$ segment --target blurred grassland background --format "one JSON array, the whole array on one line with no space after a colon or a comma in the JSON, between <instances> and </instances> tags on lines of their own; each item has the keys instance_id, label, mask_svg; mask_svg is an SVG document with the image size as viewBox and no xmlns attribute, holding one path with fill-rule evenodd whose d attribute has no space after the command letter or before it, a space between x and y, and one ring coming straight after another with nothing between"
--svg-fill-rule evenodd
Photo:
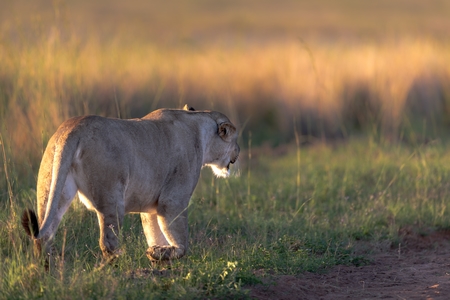
<instances>
[{"instance_id":1,"label":"blurred grassland background","mask_svg":"<svg viewBox=\"0 0 450 300\"><path fill-rule=\"evenodd\" d=\"M404 248L402 234L411 228L425 235L431 229L449 228L450 156L448 149L450 118L450 0L346 0L214 1L208 0L174 1L0 0L0 237L0 298L55 299L91 298L104 299L210 299L244 298L244 288L257 283L268 274L297 274L307 271L318 272L339 264L360 266L371 262L364 255L373 252ZM187 258L173 263L169 271L150 267L144 252L146 241L137 215L128 215L124 221L121 248L125 251L114 268L99 266L98 229L96 215L86 211L78 201L64 218L56 236L56 246L62 253L48 276L33 257L30 242L20 227L19 217L24 207L34 207L37 169L47 141L61 123L71 116L89 114L126 118L140 117L159 107L181 107L186 103L198 109L214 109L226 113L241 129L240 176L220 180L203 171L189 208L190 249Z\"/></svg>"},{"instance_id":2,"label":"blurred grassland background","mask_svg":"<svg viewBox=\"0 0 450 300\"><path fill-rule=\"evenodd\" d=\"M450 3L444 0L361 1L357 0L333 1L329 0L311 1L298 0L266 1L142 1L103 1L72 0L40 1L0 1L0 130L10 168L26 184L33 187L40 158L49 137L63 120L75 115L92 114L123 118L140 117L154 109L162 107L180 107L186 103L198 109L212 109L225 112L242 130L242 144L246 145L250 134L253 145L267 144L273 146L292 141L297 132L302 140L346 138L355 134L367 133L390 141L407 140L412 143L434 139L443 134L450 124Z\"/></svg>"}]
</instances>

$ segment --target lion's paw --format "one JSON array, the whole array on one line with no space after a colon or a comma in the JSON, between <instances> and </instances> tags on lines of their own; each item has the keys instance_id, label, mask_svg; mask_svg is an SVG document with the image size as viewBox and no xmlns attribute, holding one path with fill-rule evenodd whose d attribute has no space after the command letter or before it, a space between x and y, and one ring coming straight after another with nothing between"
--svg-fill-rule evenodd
<instances>
[{"instance_id":1,"label":"lion's paw","mask_svg":"<svg viewBox=\"0 0 450 300\"><path fill-rule=\"evenodd\" d=\"M152 261L159 261L176 259L181 257L183 255L179 252L182 252L182 250L176 247L167 245L163 246L156 245L156 246L149 247L146 252L147 257Z\"/></svg>"}]
</instances>

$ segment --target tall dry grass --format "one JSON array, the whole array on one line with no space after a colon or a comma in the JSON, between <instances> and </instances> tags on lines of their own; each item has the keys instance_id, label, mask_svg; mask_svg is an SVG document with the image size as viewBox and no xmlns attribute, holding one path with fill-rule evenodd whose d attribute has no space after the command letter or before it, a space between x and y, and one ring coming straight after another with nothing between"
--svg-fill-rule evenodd
<instances>
[{"instance_id":1,"label":"tall dry grass","mask_svg":"<svg viewBox=\"0 0 450 300\"><path fill-rule=\"evenodd\" d=\"M450 43L433 38L393 38L366 40L312 39L303 40L295 38L245 40L238 37L199 43L156 43L152 40L133 39L123 34L112 36L101 36L95 33L81 33L66 25L55 7L55 19L50 24L37 20L31 28L3 24L0 31L0 128L11 167L32 182L42 152L49 137L63 120L79 114L97 114L113 117L139 117L158 107L181 107L185 102L200 109L214 109L223 111L244 129L244 138L250 130L255 145L268 141L273 144L289 141L297 131L305 136L324 137L346 136L358 129L366 129L395 138L401 135L401 125L425 120L437 128L448 117L450 94Z\"/></svg>"}]
</instances>

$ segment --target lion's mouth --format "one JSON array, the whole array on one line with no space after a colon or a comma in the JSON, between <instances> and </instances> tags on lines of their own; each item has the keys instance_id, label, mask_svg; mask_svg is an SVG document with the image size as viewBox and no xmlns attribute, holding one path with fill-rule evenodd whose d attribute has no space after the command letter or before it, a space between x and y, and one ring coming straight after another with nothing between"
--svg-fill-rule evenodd
<instances>
[{"instance_id":1,"label":"lion's mouth","mask_svg":"<svg viewBox=\"0 0 450 300\"><path fill-rule=\"evenodd\" d=\"M236 161L236 159L233 159L232 161L231 159L227 166L227 169L229 169L231 164L234 164Z\"/></svg>"},{"instance_id":2,"label":"lion's mouth","mask_svg":"<svg viewBox=\"0 0 450 300\"><path fill-rule=\"evenodd\" d=\"M238 155L229 161L231 162L227 165L229 166L230 164L234 164L237 160L239 156L240 155Z\"/></svg>"}]
</instances>

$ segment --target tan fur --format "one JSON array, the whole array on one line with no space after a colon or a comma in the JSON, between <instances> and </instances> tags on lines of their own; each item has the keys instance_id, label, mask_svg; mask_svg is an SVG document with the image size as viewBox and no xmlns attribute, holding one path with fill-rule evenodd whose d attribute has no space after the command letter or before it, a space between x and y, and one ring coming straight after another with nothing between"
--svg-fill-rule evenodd
<instances>
[{"instance_id":1,"label":"tan fur","mask_svg":"<svg viewBox=\"0 0 450 300\"><path fill-rule=\"evenodd\" d=\"M50 252L53 237L64 214L77 192L83 204L97 213L100 229L100 246L104 256L109 257L117 253L119 245L117 236L125 213L140 213L145 234L148 244L147 256L153 260L162 260L179 258L186 254L188 243L187 207L199 177L201 168L206 165L211 166L217 176L227 176L230 163L234 163L239 153L236 128L225 115L218 112L162 109L153 112L140 119L121 120L92 116L75 117L64 122L50 140L44 153L38 176L37 197L38 218L39 228L35 237L38 247L42 242L47 252Z\"/></svg>"}]
</instances>

